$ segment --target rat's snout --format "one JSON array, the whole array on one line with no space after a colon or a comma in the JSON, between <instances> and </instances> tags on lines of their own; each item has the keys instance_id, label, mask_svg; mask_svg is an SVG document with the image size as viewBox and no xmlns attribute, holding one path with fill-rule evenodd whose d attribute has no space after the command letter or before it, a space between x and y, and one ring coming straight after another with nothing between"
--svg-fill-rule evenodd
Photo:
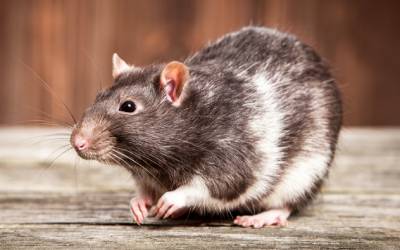
<instances>
[{"instance_id":1,"label":"rat's snout","mask_svg":"<svg viewBox=\"0 0 400 250\"><path fill-rule=\"evenodd\" d=\"M77 134L79 135L75 135L73 139L73 146L79 151L83 151L88 149L90 145L89 140L89 139L84 137L84 136Z\"/></svg>"},{"instance_id":2,"label":"rat's snout","mask_svg":"<svg viewBox=\"0 0 400 250\"><path fill-rule=\"evenodd\" d=\"M91 158L91 156L95 153L96 153L95 147L94 147L96 143L94 139L95 139L95 136L93 127L88 127L83 124L80 124L82 125L76 127L73 131L71 135L70 142L71 144L78 154L80 156L85 159Z\"/></svg>"},{"instance_id":3,"label":"rat's snout","mask_svg":"<svg viewBox=\"0 0 400 250\"><path fill-rule=\"evenodd\" d=\"M88 119L84 120L76 126L72 132L70 142L73 147L79 156L85 159L92 159L99 160L106 159L109 153L112 149L114 145L114 141L110 133L107 129L108 124L104 124L99 122L95 120Z\"/></svg>"},{"instance_id":4,"label":"rat's snout","mask_svg":"<svg viewBox=\"0 0 400 250\"><path fill-rule=\"evenodd\" d=\"M93 141L90 134L84 132L78 129L77 129L73 131L70 141L72 145L78 154L82 157L91 150L92 146L92 141Z\"/></svg>"}]
</instances>

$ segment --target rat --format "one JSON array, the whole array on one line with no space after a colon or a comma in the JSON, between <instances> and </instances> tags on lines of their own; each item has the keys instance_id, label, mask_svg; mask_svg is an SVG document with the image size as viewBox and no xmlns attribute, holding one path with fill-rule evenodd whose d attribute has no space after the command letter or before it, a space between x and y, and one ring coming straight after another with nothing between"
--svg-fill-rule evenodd
<instances>
[{"instance_id":1,"label":"rat","mask_svg":"<svg viewBox=\"0 0 400 250\"><path fill-rule=\"evenodd\" d=\"M272 225L285 226L289 216L304 207L313 200L327 176L333 159L342 121L342 108L340 92L328 66L314 50L293 35L262 27L246 27L230 33L204 47L184 60L139 67L127 63L116 54L112 57L114 83L111 87L98 93L93 104L87 108L71 133L71 143L80 157L123 166L130 172L137 184L137 194L130 202L130 209L136 223L141 224L147 216L154 216L160 219L176 218L191 211L208 214L221 214L239 211L232 223L245 227L259 228Z\"/></svg>"}]
</instances>

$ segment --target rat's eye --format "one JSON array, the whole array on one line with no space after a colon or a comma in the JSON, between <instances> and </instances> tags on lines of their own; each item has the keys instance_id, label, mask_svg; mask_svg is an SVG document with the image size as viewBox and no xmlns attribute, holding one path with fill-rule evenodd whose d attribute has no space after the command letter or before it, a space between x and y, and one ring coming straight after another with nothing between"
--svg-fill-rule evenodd
<instances>
[{"instance_id":1,"label":"rat's eye","mask_svg":"<svg viewBox=\"0 0 400 250\"><path fill-rule=\"evenodd\" d=\"M132 113L133 112L136 110L136 106L134 102L132 101L126 101L120 105L119 110L120 111L128 113Z\"/></svg>"}]
</instances>

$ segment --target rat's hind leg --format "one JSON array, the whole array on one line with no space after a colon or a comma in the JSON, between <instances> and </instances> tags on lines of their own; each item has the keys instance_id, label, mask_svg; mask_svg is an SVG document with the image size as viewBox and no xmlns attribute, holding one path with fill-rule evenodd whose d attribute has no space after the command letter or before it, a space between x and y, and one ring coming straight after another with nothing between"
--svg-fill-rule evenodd
<instances>
[{"instance_id":1,"label":"rat's hind leg","mask_svg":"<svg viewBox=\"0 0 400 250\"><path fill-rule=\"evenodd\" d=\"M234 221L234 223L241 226L246 227L260 228L264 226L285 226L287 223L287 219L290 215L291 211L287 208L283 208L279 209L272 209L262 212L258 214L245 216L237 216Z\"/></svg>"}]
</instances>

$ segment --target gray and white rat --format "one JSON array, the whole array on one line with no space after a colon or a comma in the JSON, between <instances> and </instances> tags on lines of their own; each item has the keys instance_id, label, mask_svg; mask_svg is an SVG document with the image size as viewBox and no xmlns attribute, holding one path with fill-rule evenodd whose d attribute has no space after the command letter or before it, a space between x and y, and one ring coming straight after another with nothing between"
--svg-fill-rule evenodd
<instances>
[{"instance_id":1,"label":"gray and white rat","mask_svg":"<svg viewBox=\"0 0 400 250\"><path fill-rule=\"evenodd\" d=\"M268 225L284 225L292 212L298 210L312 200L327 175L333 158L342 120L342 108L339 90L326 65L312 48L299 41L296 37L271 29L259 27L247 27L226 35L202 49L182 62L175 61L143 67L130 66L116 54L113 55L113 69L114 85L98 94L93 105L86 110L80 121L76 124L71 136L71 143L82 158L121 165L131 172L138 185L138 195L130 201L131 211L137 224L141 224L152 206L156 217L161 218L177 217L189 209L207 213L228 213L234 210L242 214L234 219L234 223L246 227L259 228Z\"/></svg>"}]
</instances>

